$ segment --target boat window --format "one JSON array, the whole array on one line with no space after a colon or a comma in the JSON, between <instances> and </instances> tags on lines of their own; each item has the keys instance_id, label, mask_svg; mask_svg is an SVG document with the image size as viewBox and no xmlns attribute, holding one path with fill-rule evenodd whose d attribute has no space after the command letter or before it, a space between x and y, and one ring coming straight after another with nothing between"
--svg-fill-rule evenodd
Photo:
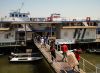
<instances>
[{"instance_id":1,"label":"boat window","mask_svg":"<svg viewBox=\"0 0 100 73\"><path fill-rule=\"evenodd\" d=\"M23 59L17 59L20 60L27 60L27 58Z\"/></svg>"},{"instance_id":2,"label":"boat window","mask_svg":"<svg viewBox=\"0 0 100 73\"><path fill-rule=\"evenodd\" d=\"M20 24L19 23L18 28L22 28L24 27Z\"/></svg>"},{"instance_id":3,"label":"boat window","mask_svg":"<svg viewBox=\"0 0 100 73\"><path fill-rule=\"evenodd\" d=\"M1 22L0 27L7 28L11 27L10 26L10 24L8 23L3 24L5 23L2 24Z\"/></svg>"},{"instance_id":4,"label":"boat window","mask_svg":"<svg viewBox=\"0 0 100 73\"><path fill-rule=\"evenodd\" d=\"M18 17L18 14L15 14L15 17Z\"/></svg>"},{"instance_id":5,"label":"boat window","mask_svg":"<svg viewBox=\"0 0 100 73\"><path fill-rule=\"evenodd\" d=\"M18 55L15 57L31 57L31 55Z\"/></svg>"},{"instance_id":6,"label":"boat window","mask_svg":"<svg viewBox=\"0 0 100 73\"><path fill-rule=\"evenodd\" d=\"M21 13L19 16L20 17L22 17Z\"/></svg>"},{"instance_id":7,"label":"boat window","mask_svg":"<svg viewBox=\"0 0 100 73\"><path fill-rule=\"evenodd\" d=\"M12 14L11 17L14 17L14 14Z\"/></svg>"},{"instance_id":8,"label":"boat window","mask_svg":"<svg viewBox=\"0 0 100 73\"><path fill-rule=\"evenodd\" d=\"M6 24L4 25L2 26L6 28L10 27L10 24Z\"/></svg>"},{"instance_id":9,"label":"boat window","mask_svg":"<svg viewBox=\"0 0 100 73\"><path fill-rule=\"evenodd\" d=\"M21 36L25 36L25 32L20 32L22 33L19 33L20 38Z\"/></svg>"},{"instance_id":10,"label":"boat window","mask_svg":"<svg viewBox=\"0 0 100 73\"><path fill-rule=\"evenodd\" d=\"M94 26L97 26L97 24L98 23L94 22Z\"/></svg>"},{"instance_id":11,"label":"boat window","mask_svg":"<svg viewBox=\"0 0 100 73\"><path fill-rule=\"evenodd\" d=\"M22 16L25 17L25 15Z\"/></svg>"}]
</instances>

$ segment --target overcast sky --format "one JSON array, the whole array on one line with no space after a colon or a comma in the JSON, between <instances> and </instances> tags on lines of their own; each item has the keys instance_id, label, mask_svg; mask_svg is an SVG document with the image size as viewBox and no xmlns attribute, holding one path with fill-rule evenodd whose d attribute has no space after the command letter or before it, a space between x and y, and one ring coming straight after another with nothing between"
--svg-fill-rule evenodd
<instances>
[{"instance_id":1,"label":"overcast sky","mask_svg":"<svg viewBox=\"0 0 100 73\"><path fill-rule=\"evenodd\" d=\"M0 17L7 16L9 12L10 13L12 10L16 10L20 8L22 9L21 10L21 12L30 12L31 16L34 17L46 17L51 15L49 14L56 13L60 13L62 17L78 18L84 18L89 16L93 18L100 18L100 0L0 0ZM23 7L22 8L21 7L22 3L24 3Z\"/></svg>"}]
</instances>

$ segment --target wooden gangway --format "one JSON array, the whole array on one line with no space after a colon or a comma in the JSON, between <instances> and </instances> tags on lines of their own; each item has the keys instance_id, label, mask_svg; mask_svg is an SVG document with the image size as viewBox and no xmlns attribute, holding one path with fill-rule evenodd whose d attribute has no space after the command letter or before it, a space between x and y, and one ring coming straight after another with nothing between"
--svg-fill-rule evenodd
<instances>
[{"instance_id":1,"label":"wooden gangway","mask_svg":"<svg viewBox=\"0 0 100 73\"><path fill-rule=\"evenodd\" d=\"M51 58L50 47L50 46L46 44L46 47L41 47L41 44L36 42L35 43L35 44L41 52L48 62L50 66L51 64L51 66L54 70L56 73L68 73L73 70L73 69L68 62L63 62L62 60L62 56L63 58L62 54L60 54L57 50L56 53L57 58L56 56L56 61L52 62ZM81 70L80 71L80 72L81 73L86 73ZM76 68L76 73L78 71ZM74 72L73 71L73 73L74 73Z\"/></svg>"}]
</instances>

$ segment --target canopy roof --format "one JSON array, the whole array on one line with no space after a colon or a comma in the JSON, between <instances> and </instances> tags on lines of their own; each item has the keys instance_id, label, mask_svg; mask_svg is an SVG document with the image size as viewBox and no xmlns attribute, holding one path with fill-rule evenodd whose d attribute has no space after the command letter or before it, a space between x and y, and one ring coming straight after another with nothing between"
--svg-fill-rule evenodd
<instances>
[{"instance_id":1,"label":"canopy roof","mask_svg":"<svg viewBox=\"0 0 100 73\"><path fill-rule=\"evenodd\" d=\"M56 45L67 44L74 44L75 43L75 39L56 39L55 42Z\"/></svg>"}]
</instances>

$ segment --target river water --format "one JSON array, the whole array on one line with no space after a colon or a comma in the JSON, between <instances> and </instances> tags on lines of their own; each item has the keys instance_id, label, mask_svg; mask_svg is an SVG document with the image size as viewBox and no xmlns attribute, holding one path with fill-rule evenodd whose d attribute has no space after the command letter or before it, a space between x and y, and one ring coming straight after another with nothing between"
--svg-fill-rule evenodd
<instances>
[{"instance_id":1,"label":"river water","mask_svg":"<svg viewBox=\"0 0 100 73\"><path fill-rule=\"evenodd\" d=\"M42 61L35 61L32 63L9 63L8 59L8 55L3 55L5 56L0 56L0 73L55 73L53 71L48 64L44 58Z\"/></svg>"},{"instance_id":2,"label":"river water","mask_svg":"<svg viewBox=\"0 0 100 73\"><path fill-rule=\"evenodd\" d=\"M34 52L37 53L35 52L40 53L38 49L33 43L29 43L28 47L23 47L19 48L16 50L16 47L14 51L14 48L0 48L0 52L4 54L5 55L0 55L0 73L54 73L54 72L51 68L47 62L44 58L40 61L35 61L32 63L9 63L8 57L11 51L13 51L13 52L19 50L20 51L25 52L25 48L32 48L34 54Z\"/></svg>"},{"instance_id":3,"label":"river water","mask_svg":"<svg viewBox=\"0 0 100 73\"><path fill-rule=\"evenodd\" d=\"M98 53L85 53L81 54L82 57L93 64L93 65L98 66L100 67L99 64L100 66L100 53L96 54Z\"/></svg>"}]
</instances>

